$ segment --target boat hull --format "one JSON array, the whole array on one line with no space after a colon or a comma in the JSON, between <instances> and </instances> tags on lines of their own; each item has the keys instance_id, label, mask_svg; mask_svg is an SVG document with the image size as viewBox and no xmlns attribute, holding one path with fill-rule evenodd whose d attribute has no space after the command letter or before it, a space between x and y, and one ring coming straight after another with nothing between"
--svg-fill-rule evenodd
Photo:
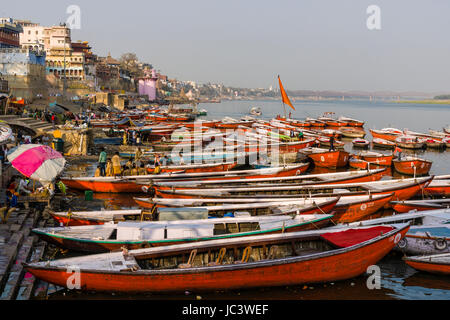
<instances>
[{"instance_id":1,"label":"boat hull","mask_svg":"<svg viewBox=\"0 0 450 320\"><path fill-rule=\"evenodd\" d=\"M77 180L61 179L62 182L69 188L80 190L90 190L94 192L111 193L139 193L143 192L142 185L129 181L105 181L83 180Z\"/></svg>"},{"instance_id":2,"label":"boat hull","mask_svg":"<svg viewBox=\"0 0 450 320\"><path fill-rule=\"evenodd\" d=\"M335 169L336 168L345 167L348 163L349 157L349 153L344 151L333 151L329 152L321 153L313 154L315 153L307 155L313 160L315 165L319 167L323 167Z\"/></svg>"},{"instance_id":3,"label":"boat hull","mask_svg":"<svg viewBox=\"0 0 450 320\"><path fill-rule=\"evenodd\" d=\"M80 252L99 253L104 253L114 251L120 251L124 247L130 250L140 249L150 247L166 246L187 243L192 243L200 241L213 240L224 238L237 237L254 236L255 232L250 232L247 234L225 235L206 238L197 238L187 239L144 241L119 241L115 242L111 241L98 241L82 240L58 237L48 234L39 233L38 235L42 240L55 245L61 248L68 249ZM284 228L280 228L270 231L262 231L258 232L259 235L268 234L273 234L285 232L293 232L313 230L319 229L327 226L331 223L329 218L327 219L318 220L313 223L307 223L290 226ZM334 202L331 208L322 208L325 213L330 212L336 203ZM315 212L317 215L323 213L318 209L316 210L311 210L304 213Z\"/></svg>"},{"instance_id":4,"label":"boat hull","mask_svg":"<svg viewBox=\"0 0 450 320\"><path fill-rule=\"evenodd\" d=\"M372 130L369 130L373 137L374 138L382 139L385 140L393 142L397 142L395 141L399 134L385 132Z\"/></svg>"},{"instance_id":5,"label":"boat hull","mask_svg":"<svg viewBox=\"0 0 450 320\"><path fill-rule=\"evenodd\" d=\"M392 198L394 194L389 194L384 197L374 200L363 201L358 203L347 205L337 206L333 209L334 215L332 219L333 223L349 223L359 221L383 208Z\"/></svg>"},{"instance_id":6,"label":"boat hull","mask_svg":"<svg viewBox=\"0 0 450 320\"><path fill-rule=\"evenodd\" d=\"M437 274L446 275L450 275L450 264L436 263L435 263L431 261L425 262L427 261L412 260L408 258L404 259L405 263L409 265L411 267L417 270Z\"/></svg>"},{"instance_id":7,"label":"boat hull","mask_svg":"<svg viewBox=\"0 0 450 320\"><path fill-rule=\"evenodd\" d=\"M313 255L302 257L287 258L259 263L248 263L207 267L168 270L124 271L108 271L82 270L79 275L81 289L89 291L130 292L172 292L224 290L263 287L286 286L297 285L307 283L321 283L342 280L356 277L366 272L368 267L375 264L391 251L400 239L404 237L408 227L388 233L376 240L349 247ZM47 282L66 287L68 282L73 275L64 268L49 268L25 265L26 269L36 277Z\"/></svg>"},{"instance_id":8,"label":"boat hull","mask_svg":"<svg viewBox=\"0 0 450 320\"><path fill-rule=\"evenodd\" d=\"M431 168L432 164L433 163L429 161L417 160L393 160L394 167L397 172L408 175L414 175L419 176L428 174Z\"/></svg>"}]
</instances>

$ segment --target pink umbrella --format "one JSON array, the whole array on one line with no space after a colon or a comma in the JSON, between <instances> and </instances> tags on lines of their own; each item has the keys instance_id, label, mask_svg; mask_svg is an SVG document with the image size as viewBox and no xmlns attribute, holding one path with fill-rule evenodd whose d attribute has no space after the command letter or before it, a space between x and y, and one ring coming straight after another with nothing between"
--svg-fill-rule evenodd
<instances>
[{"instance_id":1,"label":"pink umbrella","mask_svg":"<svg viewBox=\"0 0 450 320\"><path fill-rule=\"evenodd\" d=\"M32 179L44 182L51 182L57 175L63 171L66 162L63 156L58 152L48 146L36 144L24 144L11 151L7 157L14 168L24 175Z\"/></svg>"}]
</instances>

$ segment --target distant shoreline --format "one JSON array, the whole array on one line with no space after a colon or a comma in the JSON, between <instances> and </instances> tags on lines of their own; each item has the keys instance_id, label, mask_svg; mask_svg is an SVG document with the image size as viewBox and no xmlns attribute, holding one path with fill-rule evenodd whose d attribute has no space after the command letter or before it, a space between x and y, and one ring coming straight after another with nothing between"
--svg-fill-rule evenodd
<instances>
[{"instance_id":1,"label":"distant shoreline","mask_svg":"<svg viewBox=\"0 0 450 320\"><path fill-rule=\"evenodd\" d=\"M425 104L437 104L446 105L450 105L450 99L442 100L434 99L430 99L428 100L400 100L394 101L392 102L401 103L408 103Z\"/></svg>"}]
</instances>

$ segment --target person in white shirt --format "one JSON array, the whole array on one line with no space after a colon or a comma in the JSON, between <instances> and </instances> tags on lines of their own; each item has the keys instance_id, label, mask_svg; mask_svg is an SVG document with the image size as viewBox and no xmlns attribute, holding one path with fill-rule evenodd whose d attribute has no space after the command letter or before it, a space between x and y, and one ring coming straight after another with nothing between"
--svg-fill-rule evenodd
<instances>
[{"instance_id":1,"label":"person in white shirt","mask_svg":"<svg viewBox=\"0 0 450 320\"><path fill-rule=\"evenodd\" d=\"M18 189L19 194L30 194L31 192L28 187L29 181L28 179L21 179L19 184Z\"/></svg>"}]
</instances>

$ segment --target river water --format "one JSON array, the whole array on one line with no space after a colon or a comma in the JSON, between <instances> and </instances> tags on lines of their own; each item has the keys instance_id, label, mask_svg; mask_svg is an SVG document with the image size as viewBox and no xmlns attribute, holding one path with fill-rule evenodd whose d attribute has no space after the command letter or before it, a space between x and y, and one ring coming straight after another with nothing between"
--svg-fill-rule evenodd
<instances>
[{"instance_id":1,"label":"river water","mask_svg":"<svg viewBox=\"0 0 450 320\"><path fill-rule=\"evenodd\" d=\"M249 299L266 300L332 300L336 299L353 300L386 300L396 299L445 300L450 299L450 277L434 275L415 271L404 263L398 253L392 252L377 264L381 270L381 289L367 289L368 274L353 279L324 284L317 284L288 287L201 293L202 299L221 300ZM450 125L450 106L446 105L399 103L385 101L351 100L323 101L298 101L294 103L295 111L287 107L287 113L291 112L292 118L301 119L320 116L325 112L333 112L338 116L344 116L365 121L366 140L372 139L368 129L378 129L389 127L427 133L429 129L439 130ZM221 103L201 104L199 108L208 110L208 115L203 119L221 119L226 116L238 119L248 114L252 107L260 107L262 111L260 118L269 119L284 114L282 103L273 101L225 101ZM196 299L196 293L183 294L157 295L150 294L135 296L131 295L90 293L79 293L60 291L51 295L49 299L173 299L177 300ZM450 150L437 151L428 149L415 152L420 156L433 162L430 173L435 175L450 174ZM136 207L131 195L94 194L97 201L115 209ZM355 153L350 142L346 141L346 150ZM92 164L80 169L92 174Z\"/></svg>"}]
</instances>

